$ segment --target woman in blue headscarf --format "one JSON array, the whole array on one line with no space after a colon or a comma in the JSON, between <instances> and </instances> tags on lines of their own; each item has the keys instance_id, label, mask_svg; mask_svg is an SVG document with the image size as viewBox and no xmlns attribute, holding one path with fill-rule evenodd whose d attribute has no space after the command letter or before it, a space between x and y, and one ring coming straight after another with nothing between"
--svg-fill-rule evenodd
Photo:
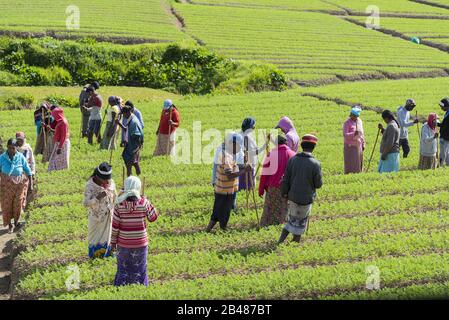
<instances>
[{"instance_id":1,"label":"woman in blue headscarf","mask_svg":"<svg viewBox=\"0 0 449 320\"><path fill-rule=\"evenodd\" d=\"M354 173L358 173L362 172L363 168L363 154L365 147L365 140L364 135L363 124L360 118L361 108L357 106L352 108L349 117L346 121L343 126L344 146L344 170L345 174Z\"/></svg>"}]
</instances>

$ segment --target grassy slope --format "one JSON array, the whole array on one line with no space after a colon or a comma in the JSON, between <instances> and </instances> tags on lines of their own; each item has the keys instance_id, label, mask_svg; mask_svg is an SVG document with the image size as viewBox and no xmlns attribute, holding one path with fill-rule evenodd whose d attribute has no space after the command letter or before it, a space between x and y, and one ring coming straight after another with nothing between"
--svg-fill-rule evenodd
<instances>
[{"instance_id":1,"label":"grassy slope","mask_svg":"<svg viewBox=\"0 0 449 320\"><path fill-rule=\"evenodd\" d=\"M292 12L280 10L275 10L203 6L182 4L178 4L174 6L185 19L188 33L202 39L207 46L235 58L245 60L265 60L281 67L292 78L299 81L322 79L335 79L337 75L356 78L361 76L382 77L382 72L388 72L393 74L425 71L446 67L449 56L435 49L420 46L348 23L337 17L319 13Z\"/></svg>"},{"instance_id":2,"label":"grassy slope","mask_svg":"<svg viewBox=\"0 0 449 320\"><path fill-rule=\"evenodd\" d=\"M79 151L76 147L77 139L73 138L72 167L70 171L46 174L44 167L40 166L41 197L30 212L29 224L20 241L27 249L18 257L23 274L17 292L22 295L40 295L51 297L65 292L66 266L75 263L81 268L81 290L95 290L88 298L131 298L200 298L210 290L215 298L238 297L243 298L290 297L305 298L321 294L337 285L348 290L343 293L359 292L365 266L373 263L380 266L385 274L389 274L404 262L397 256L421 256L422 261L430 265L441 263L446 259L431 254L446 246L447 209L445 203L446 195L432 188L432 183L422 184L422 180L437 181L442 172L427 171L423 173L406 171L397 175L380 177L375 173L342 177L342 151L341 126L347 115L349 108L300 96L302 89L282 93L268 93L227 96L185 98L176 101L183 115L183 128L191 132L192 121L202 121L202 131L213 127L222 130L236 128L244 116L254 115L258 122L258 128L271 128L277 119L284 114L290 115L297 125L299 133L316 132L320 140L317 152L325 173L325 186L319 192L319 199L314 209L312 225L303 245L273 246L280 231L280 226L271 227L258 232L254 229L254 214L243 209L240 214L231 216L230 232L207 235L202 232L210 213L213 197L209 183L211 164L175 166L164 158L150 159L155 143L154 132L160 110L160 101L139 105L146 120L145 130L147 138L143 159L147 193L162 214L159 220L148 228L151 240L149 263L150 277L156 282L147 289L124 289L118 294L107 285L111 283L115 270L114 260L89 262L86 258L86 224L85 209L81 206L83 186L95 164L108 157L108 153L99 151L83 142ZM1 136L11 135L19 126L32 136L31 111L0 113L7 124L0 129ZM281 275L274 270L280 268L297 281L308 281L308 285L294 294L289 288L275 288L274 284ZM365 111L363 115L369 151L375 138L379 116L373 112ZM66 111L72 128L79 128L78 110L72 109ZM120 181L121 160L118 151L113 160L115 181ZM403 164L405 168L416 167L418 153L414 152ZM322 277L329 277L329 272L339 274L340 282L323 284ZM421 271L414 276L432 283L435 273ZM228 110L219 122L209 116L218 109ZM401 283L401 274L392 274L387 282L392 286ZM410 271L421 265L417 262L407 264ZM315 272L309 266L316 264L325 264ZM244 194L239 197L240 207L244 208ZM250 290L241 290L244 283L252 285ZM444 210L435 210L434 203L440 203ZM411 137L412 148L416 148L417 140ZM22 125L25 117L30 119L27 126ZM370 170L375 171L377 155ZM206 288L201 294L198 290L202 285ZM223 283L233 284L224 290ZM393 207L383 203L394 203ZM209 141L203 141L204 148Z\"/></svg>"},{"instance_id":3,"label":"grassy slope","mask_svg":"<svg viewBox=\"0 0 449 320\"><path fill-rule=\"evenodd\" d=\"M73 3L64 1L48 0L35 1L17 0L12 6L10 1L0 0L0 12L2 12L2 18L0 22L0 29L7 30L29 32L40 32L53 31L57 33L84 36L107 36L151 39L162 41L176 41L186 37L176 28L176 20L170 14L166 6L166 2L159 0L137 0L127 1L126 6L121 0L105 0L93 1L83 0L75 2L80 11L80 29L71 31L66 30L66 8Z\"/></svg>"}]
</instances>

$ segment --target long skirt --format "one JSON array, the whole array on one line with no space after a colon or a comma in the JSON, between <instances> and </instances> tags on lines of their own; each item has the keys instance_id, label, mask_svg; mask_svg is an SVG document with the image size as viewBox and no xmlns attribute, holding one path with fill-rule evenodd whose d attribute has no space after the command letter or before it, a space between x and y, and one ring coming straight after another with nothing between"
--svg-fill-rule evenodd
<instances>
[{"instance_id":1,"label":"long skirt","mask_svg":"<svg viewBox=\"0 0 449 320\"><path fill-rule=\"evenodd\" d=\"M265 195L264 208L260 223L261 227L264 227L270 225L277 225L285 223L288 212L287 204L287 200L281 194L281 189L278 187L269 187Z\"/></svg>"},{"instance_id":2,"label":"long skirt","mask_svg":"<svg viewBox=\"0 0 449 320\"><path fill-rule=\"evenodd\" d=\"M110 131L112 126L114 126L114 123L110 122L106 122L106 127L103 134L103 137L101 145L101 149L107 150L115 150L116 148L118 134L117 133L110 137L109 138L108 134ZM110 145L110 149L109 148Z\"/></svg>"},{"instance_id":3,"label":"long skirt","mask_svg":"<svg viewBox=\"0 0 449 320\"><path fill-rule=\"evenodd\" d=\"M64 170L69 168L70 148L70 140L67 139L64 144L62 150L61 154L57 154L57 152L58 144L55 144L52 155L51 155L48 168L48 172L54 171L57 170Z\"/></svg>"},{"instance_id":4,"label":"long skirt","mask_svg":"<svg viewBox=\"0 0 449 320\"><path fill-rule=\"evenodd\" d=\"M119 286L133 284L142 284L146 286L148 285L147 264L147 246L139 248L131 249L125 248L118 246L117 249L117 272L115 278L114 285Z\"/></svg>"},{"instance_id":5,"label":"long skirt","mask_svg":"<svg viewBox=\"0 0 449 320\"><path fill-rule=\"evenodd\" d=\"M175 133L170 134L172 135L158 133L157 143L153 154L153 156L168 155L172 154L172 152L175 152Z\"/></svg>"},{"instance_id":6,"label":"long skirt","mask_svg":"<svg viewBox=\"0 0 449 320\"><path fill-rule=\"evenodd\" d=\"M387 156L386 160L380 160L378 170L379 173L398 172L399 170L399 152L394 152L396 153L389 153Z\"/></svg>"},{"instance_id":7,"label":"long skirt","mask_svg":"<svg viewBox=\"0 0 449 320\"><path fill-rule=\"evenodd\" d=\"M26 196L29 182L26 176L17 177L9 176L1 174L0 184L1 194L1 205L3 216L3 225L8 226L13 218L16 223L20 220L19 219L26 200Z\"/></svg>"},{"instance_id":8,"label":"long skirt","mask_svg":"<svg viewBox=\"0 0 449 320\"><path fill-rule=\"evenodd\" d=\"M226 229L229 220L232 207L234 203L234 194L221 194L215 193L215 199L213 208L213 212L211 216L211 221L217 222L218 221L221 229Z\"/></svg>"},{"instance_id":9,"label":"long skirt","mask_svg":"<svg viewBox=\"0 0 449 320\"><path fill-rule=\"evenodd\" d=\"M44 147L43 152L42 163L46 163L49 162L51 156L54 149L54 145L55 145L53 138L54 134L53 132L48 132L50 133L46 134L46 144Z\"/></svg>"},{"instance_id":10,"label":"long skirt","mask_svg":"<svg viewBox=\"0 0 449 320\"><path fill-rule=\"evenodd\" d=\"M363 168L363 153L360 147L356 146L352 146L346 145L344 147L344 163L345 169L344 167L345 174L354 173L358 173L362 172Z\"/></svg>"},{"instance_id":11,"label":"long skirt","mask_svg":"<svg viewBox=\"0 0 449 320\"><path fill-rule=\"evenodd\" d=\"M432 156L426 156L420 155L420 157L418 167L420 170L435 169L437 164L436 155Z\"/></svg>"},{"instance_id":12,"label":"long skirt","mask_svg":"<svg viewBox=\"0 0 449 320\"><path fill-rule=\"evenodd\" d=\"M299 205L289 200L288 203L288 219L285 225L284 224L284 229L291 233L295 235L302 235L306 230L310 213L311 213L312 204L306 205Z\"/></svg>"}]
</instances>

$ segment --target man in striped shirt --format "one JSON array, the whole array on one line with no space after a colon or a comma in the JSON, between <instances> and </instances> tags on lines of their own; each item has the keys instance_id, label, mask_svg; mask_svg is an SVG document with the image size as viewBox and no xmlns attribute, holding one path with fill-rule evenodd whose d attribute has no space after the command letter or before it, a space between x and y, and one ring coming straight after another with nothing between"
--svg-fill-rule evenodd
<instances>
[{"instance_id":1,"label":"man in striped shirt","mask_svg":"<svg viewBox=\"0 0 449 320\"><path fill-rule=\"evenodd\" d=\"M218 221L222 230L226 229L233 203L234 198L233 195L238 191L239 183L238 177L248 172L251 172L252 169L250 165L245 166L242 171L240 171L236 161L236 155L240 152L242 141L241 136L235 133L232 133L227 136L224 147L220 146L221 150L221 154L218 156L218 160L216 164L216 171L214 185L215 198L212 216L209 224L206 229L206 232L210 232Z\"/></svg>"}]
</instances>

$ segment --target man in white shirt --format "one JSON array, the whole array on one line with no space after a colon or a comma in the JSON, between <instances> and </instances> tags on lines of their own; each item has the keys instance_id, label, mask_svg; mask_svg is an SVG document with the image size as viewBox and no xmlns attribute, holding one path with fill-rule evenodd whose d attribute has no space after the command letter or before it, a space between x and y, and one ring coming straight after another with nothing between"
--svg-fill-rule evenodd
<instances>
[{"instance_id":1,"label":"man in white shirt","mask_svg":"<svg viewBox=\"0 0 449 320\"><path fill-rule=\"evenodd\" d=\"M415 121L410 121L410 113L416 106L416 102L412 99L408 99L405 105L398 108L397 112L398 120L400 127L400 139L399 143L403 150L403 157L406 158L410 152L410 148L408 140L408 128L418 123L418 119L413 120Z\"/></svg>"}]
</instances>

